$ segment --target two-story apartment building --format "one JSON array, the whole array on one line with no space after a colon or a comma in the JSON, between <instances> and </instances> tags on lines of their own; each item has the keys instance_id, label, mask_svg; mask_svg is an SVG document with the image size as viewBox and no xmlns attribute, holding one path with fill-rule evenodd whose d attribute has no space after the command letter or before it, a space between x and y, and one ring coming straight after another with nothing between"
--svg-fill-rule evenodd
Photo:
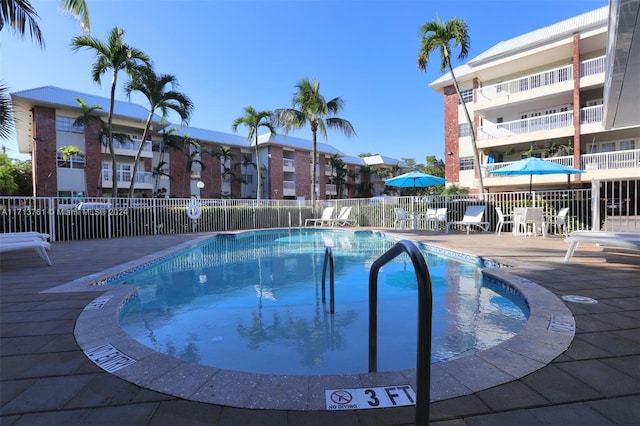
<instances>
[{"instance_id":1,"label":"two-story apartment building","mask_svg":"<svg viewBox=\"0 0 640 426\"><path fill-rule=\"evenodd\" d=\"M259 136L257 151L254 143L239 135L192 127L175 128L157 117L153 120L149 140L141 141L148 110L142 106L122 101L115 101L113 125L114 146L117 168L115 176L112 171L111 154L106 143L105 129L109 99L65 89L49 86L12 93L19 151L32 155L35 196L67 197L72 202L88 197L110 196L117 178L118 196L126 196L133 181L135 197L167 196L182 197L198 196L205 198L256 198L258 194L258 164L261 172L260 198L283 199L310 199L312 144L309 140L267 133ZM378 171L396 169L400 161L379 155L365 158L346 155L329 144L317 143L318 184L316 190L318 199L333 198L368 197L381 194L386 174ZM137 151L143 144L134 180L132 174ZM77 147L80 152L65 156L65 147ZM92 116L81 126L76 119L83 116ZM183 142L175 147L175 140Z\"/></svg>"},{"instance_id":2,"label":"two-story apartment building","mask_svg":"<svg viewBox=\"0 0 640 426\"><path fill-rule=\"evenodd\" d=\"M623 108L634 108L633 118L612 126L605 122L605 101L609 62L614 61L615 49L608 53L608 44L617 45L610 28L621 22L619 9L611 21L608 7L603 7L544 28L501 42L454 70L460 85L462 99L458 99L449 73L429 85L444 97L445 157L447 182L468 187L477 192L479 188L478 174L482 173L485 190L496 192L527 190L530 180L528 176L501 176L490 172L527 157L535 156L584 170L582 174L570 176L572 187L589 187L593 180L640 177L640 101L636 98ZM534 189L567 188L567 175L536 176L533 182ZM475 169L470 127L463 112L463 102L472 117L481 163L480 170ZM638 32L636 20L631 20L629 30ZM617 41L619 48L624 48L624 39ZM628 75L629 79L640 79L638 75Z\"/></svg>"}]
</instances>

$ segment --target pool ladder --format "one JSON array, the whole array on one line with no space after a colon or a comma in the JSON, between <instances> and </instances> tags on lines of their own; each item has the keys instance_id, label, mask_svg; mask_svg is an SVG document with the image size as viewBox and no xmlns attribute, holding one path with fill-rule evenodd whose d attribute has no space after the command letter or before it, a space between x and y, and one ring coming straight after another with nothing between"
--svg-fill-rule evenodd
<instances>
[{"instance_id":1,"label":"pool ladder","mask_svg":"<svg viewBox=\"0 0 640 426\"><path fill-rule=\"evenodd\" d=\"M429 271L425 260L419 249L411 242L407 240L401 240L376 260L372 265L369 277L369 372L377 372L377 303L378 271L386 264L404 252L410 257L414 267L418 284L418 331L416 377L417 386L416 393L416 425L429 425L430 385L431 359L432 309L432 288Z\"/></svg>"},{"instance_id":2,"label":"pool ladder","mask_svg":"<svg viewBox=\"0 0 640 426\"><path fill-rule=\"evenodd\" d=\"M334 269L334 259L331 247L327 246L325 252L324 262L322 276L322 303L326 305L326 273L327 265L329 265L330 271L330 313L333 314L335 313L335 308L334 297L335 293L334 288L335 288Z\"/></svg>"}]
</instances>

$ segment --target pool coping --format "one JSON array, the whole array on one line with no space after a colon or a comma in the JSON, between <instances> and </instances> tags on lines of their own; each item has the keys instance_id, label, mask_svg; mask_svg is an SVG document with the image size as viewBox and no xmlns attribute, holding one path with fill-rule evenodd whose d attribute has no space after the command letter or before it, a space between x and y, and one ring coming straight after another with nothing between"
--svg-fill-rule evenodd
<instances>
[{"instance_id":1,"label":"pool coping","mask_svg":"<svg viewBox=\"0 0 640 426\"><path fill-rule=\"evenodd\" d=\"M138 342L125 333L118 323L118 311L138 291L134 285L101 286L96 283L123 272L135 269L180 250L199 244L215 235L213 233L95 274L90 275L52 289L46 292L95 291L102 293L86 306L77 319L74 334L79 347L100 367L125 380L142 387L189 400L242 408L296 410L326 410L325 390L410 385L416 390L416 369L407 369L398 371L342 375L304 376L258 374L227 370L191 363L158 352ZM511 273L508 268L483 269L483 274L493 279L511 286L520 293L530 307L530 316L523 330L516 336L488 350L431 365L430 401L438 401L467 395L521 378L545 366L568 348L575 334L575 321L569 309L557 296L535 283ZM454 251L441 246L441 250ZM456 251L464 256L473 256Z\"/></svg>"}]
</instances>

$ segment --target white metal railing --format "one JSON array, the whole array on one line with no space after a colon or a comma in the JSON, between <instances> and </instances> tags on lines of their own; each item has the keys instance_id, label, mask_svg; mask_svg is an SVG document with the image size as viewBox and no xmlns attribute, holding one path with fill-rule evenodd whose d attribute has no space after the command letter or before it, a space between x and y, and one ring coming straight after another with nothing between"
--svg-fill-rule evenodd
<instances>
[{"instance_id":1,"label":"white metal railing","mask_svg":"<svg viewBox=\"0 0 640 426\"><path fill-rule=\"evenodd\" d=\"M603 153L587 154L583 154L581 157L581 169L588 171L593 170L624 169L622 168L640 168L640 149L634 149L636 150L616 151Z\"/></svg>"},{"instance_id":2,"label":"white metal railing","mask_svg":"<svg viewBox=\"0 0 640 426\"><path fill-rule=\"evenodd\" d=\"M288 190L295 190L295 181L283 181L283 189Z\"/></svg>"},{"instance_id":3,"label":"white metal railing","mask_svg":"<svg viewBox=\"0 0 640 426\"><path fill-rule=\"evenodd\" d=\"M132 150L137 151L140 145L141 141L119 141L114 139L113 142L114 149L119 149ZM142 152L152 152L152 141L146 140L144 144Z\"/></svg>"},{"instance_id":4,"label":"white metal railing","mask_svg":"<svg viewBox=\"0 0 640 426\"><path fill-rule=\"evenodd\" d=\"M545 158L545 160L556 163L566 166L570 167L574 167L573 165L574 161L573 160L573 156L562 156L556 157ZM510 165L516 163L516 161L511 161L509 162L502 162L482 165L482 168L486 169L488 173L502 168ZM495 175L497 177L499 176Z\"/></svg>"},{"instance_id":5,"label":"white metal railing","mask_svg":"<svg viewBox=\"0 0 640 426\"><path fill-rule=\"evenodd\" d=\"M153 183L153 172L146 172L138 171L136 175L135 183L142 183L149 184ZM117 178L119 182L130 182L132 174L131 172L121 171L117 171ZM103 182L112 182L112 177L113 175L111 170L102 170L102 178Z\"/></svg>"},{"instance_id":6,"label":"white metal railing","mask_svg":"<svg viewBox=\"0 0 640 426\"><path fill-rule=\"evenodd\" d=\"M539 116L518 120L500 123L492 123L484 125L478 128L478 139L490 139L504 137L516 134L523 134L541 131L546 131L573 126L573 111L563 112Z\"/></svg>"},{"instance_id":7,"label":"white metal railing","mask_svg":"<svg viewBox=\"0 0 640 426\"><path fill-rule=\"evenodd\" d=\"M559 83L573 79L572 70L572 65L568 65L562 67L508 81L482 87L478 91L479 96L484 98L490 100L509 95Z\"/></svg>"},{"instance_id":8,"label":"white metal railing","mask_svg":"<svg viewBox=\"0 0 640 426\"><path fill-rule=\"evenodd\" d=\"M295 168L295 160L291 159L283 158L283 167L291 168Z\"/></svg>"},{"instance_id":9,"label":"white metal railing","mask_svg":"<svg viewBox=\"0 0 640 426\"><path fill-rule=\"evenodd\" d=\"M602 56L600 57L591 59L583 61L581 61L580 66L580 77L585 77L602 73L604 73L604 71L606 56Z\"/></svg>"},{"instance_id":10,"label":"white metal railing","mask_svg":"<svg viewBox=\"0 0 640 426\"><path fill-rule=\"evenodd\" d=\"M603 118L604 105L597 105L595 106L586 107L580 109L580 118L581 124L596 123L601 123Z\"/></svg>"},{"instance_id":11,"label":"white metal railing","mask_svg":"<svg viewBox=\"0 0 640 426\"><path fill-rule=\"evenodd\" d=\"M90 198L76 199L49 197L0 197L0 232L38 231L50 234L52 241L190 233L195 232L213 232L288 227L303 227L306 219L313 217L314 211L309 200L277 200L261 199L259 203L255 200L167 198L159 199L137 198ZM514 208L526 206L543 207L550 222L562 207L569 207L569 231L594 228L613 230L622 225L628 230L640 231L640 178L624 180L611 180L600 185L594 183L595 193L590 189L497 193L488 193L483 200L468 195L446 196L435 195L423 196L406 196L364 199L319 200L315 210L317 216L325 206L334 206L338 212L344 206L352 206L351 218L357 221L358 226L393 229L395 220L394 208L399 207L425 218L428 209L447 208L447 221L460 220L468 204L487 204L486 219L494 230L498 219L494 207L499 205L505 214L512 213ZM201 208L201 216L194 221L187 216L187 206L196 202ZM427 229L430 224L425 221L415 221L416 228ZM77 208L80 201L89 202L90 209ZM593 205L599 206L594 212Z\"/></svg>"}]
</instances>

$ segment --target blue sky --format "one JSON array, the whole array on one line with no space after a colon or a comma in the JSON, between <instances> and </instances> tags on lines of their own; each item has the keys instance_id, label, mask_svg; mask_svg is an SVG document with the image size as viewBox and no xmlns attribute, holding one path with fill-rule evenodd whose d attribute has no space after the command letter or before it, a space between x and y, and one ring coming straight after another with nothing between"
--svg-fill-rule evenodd
<instances>
[{"instance_id":1,"label":"blue sky","mask_svg":"<svg viewBox=\"0 0 640 426\"><path fill-rule=\"evenodd\" d=\"M104 41L114 25L125 29L124 40L152 57L156 73L174 74L180 83L179 89L192 99L195 107L189 126L232 133L231 124L249 104L258 110L290 107L295 85L302 78L318 78L322 95L328 99L341 96L346 105L340 116L353 124L358 136L350 139L338 131L329 130L327 142L350 156L366 152L397 158L412 158L422 164L428 154L442 159L444 147L442 97L427 86L441 76L439 55L431 57L427 73L417 71L416 60L419 44L418 28L425 22L460 17L468 23L470 38L469 60L502 41L608 4L607 0L423 0L419 1L301 0L296 1L194 0L88 0L93 36ZM48 85L109 97L110 76L104 76L101 87L92 81L89 71L94 59L89 51L72 52L69 46L72 38L80 33L80 26L74 19L61 13L59 0L31 0L41 18L39 22L47 47L42 50L28 38L20 39L6 29L0 33L0 78L13 92ZM29 158L19 154L15 140L1 141L12 158ZM310 129L306 128L290 134L310 140ZM127 100L120 90L127 77L122 73L117 94L119 99ZM133 102L146 106L143 99L132 98ZM240 136L246 136L246 129L239 129Z\"/></svg>"}]
</instances>

